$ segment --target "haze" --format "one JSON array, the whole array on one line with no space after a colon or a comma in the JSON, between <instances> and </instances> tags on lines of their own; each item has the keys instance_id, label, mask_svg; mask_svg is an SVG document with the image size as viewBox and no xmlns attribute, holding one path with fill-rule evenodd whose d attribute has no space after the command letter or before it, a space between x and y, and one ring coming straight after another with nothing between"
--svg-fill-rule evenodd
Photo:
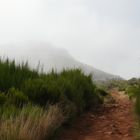
<instances>
[{"instance_id":1,"label":"haze","mask_svg":"<svg viewBox=\"0 0 140 140\"><path fill-rule=\"evenodd\" d=\"M0 0L0 44L10 44L19 42L23 42L28 40L48 42L53 45L57 47L64 48L75 58L80 61L112 74L119 75L125 78L138 77L140 76L140 38L139 40L140 32L140 1L138 0L72 0L6 0ZM1 46L1 51L5 49ZM13 54L15 55L18 54L18 51ZM24 46L20 45L19 44L19 48Z\"/></svg>"}]
</instances>

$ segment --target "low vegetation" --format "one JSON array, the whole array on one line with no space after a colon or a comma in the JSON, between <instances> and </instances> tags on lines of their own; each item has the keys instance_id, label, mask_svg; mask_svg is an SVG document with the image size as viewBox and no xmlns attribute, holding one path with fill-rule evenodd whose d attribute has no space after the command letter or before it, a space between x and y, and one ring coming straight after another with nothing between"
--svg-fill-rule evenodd
<instances>
[{"instance_id":1,"label":"low vegetation","mask_svg":"<svg viewBox=\"0 0 140 140\"><path fill-rule=\"evenodd\" d=\"M136 133L136 139L140 140L138 139L140 139L140 79L133 78L129 80L128 79L127 85L126 92L129 96L131 100L132 99L134 103L135 107L134 107L137 118Z\"/></svg>"},{"instance_id":2,"label":"low vegetation","mask_svg":"<svg viewBox=\"0 0 140 140\"><path fill-rule=\"evenodd\" d=\"M31 70L28 65L28 63L16 64L15 65L15 61L11 61L7 59L8 60L0 60L0 139L5 140L41 140L48 139L52 138L58 129L64 125L62 124L67 124L71 123L74 118L79 115L88 110L96 108L103 103L104 96L106 96L106 92L100 90L94 85L92 80L91 75L85 75L82 71L78 69L70 70L64 70L58 74L52 70L50 74L40 73L36 70Z\"/></svg>"},{"instance_id":3,"label":"low vegetation","mask_svg":"<svg viewBox=\"0 0 140 140\"><path fill-rule=\"evenodd\" d=\"M120 79L110 79L112 80L98 82L97 84L101 89L108 90L116 88L117 89L120 91L125 91L127 87L128 84L126 80Z\"/></svg>"},{"instance_id":4,"label":"low vegetation","mask_svg":"<svg viewBox=\"0 0 140 140\"><path fill-rule=\"evenodd\" d=\"M7 114L5 114L5 110L1 115L0 132L0 139L3 140L43 140L50 137L54 132L55 130L61 126L64 120L65 119L61 109L57 106L56 105L52 106L48 106L50 107L46 110L42 109L41 107L33 106L28 105L20 110L18 110L18 112L16 108L17 113L16 115L14 114L15 115L8 114L11 116L7 116Z\"/></svg>"}]
</instances>

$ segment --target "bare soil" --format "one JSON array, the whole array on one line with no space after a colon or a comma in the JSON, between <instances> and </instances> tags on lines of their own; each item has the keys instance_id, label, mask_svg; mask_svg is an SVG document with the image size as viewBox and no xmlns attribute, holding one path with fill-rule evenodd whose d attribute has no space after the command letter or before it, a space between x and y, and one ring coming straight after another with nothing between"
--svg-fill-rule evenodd
<instances>
[{"instance_id":1,"label":"bare soil","mask_svg":"<svg viewBox=\"0 0 140 140\"><path fill-rule=\"evenodd\" d=\"M91 112L89 112L79 118L78 119L72 127L64 131L64 132L62 135L59 139L60 140L134 140L133 133L134 119L132 109L132 104L128 97L122 92L113 91L111 94L115 101L115 102L107 104L103 107L99 109L99 111L96 115Z\"/></svg>"}]
</instances>

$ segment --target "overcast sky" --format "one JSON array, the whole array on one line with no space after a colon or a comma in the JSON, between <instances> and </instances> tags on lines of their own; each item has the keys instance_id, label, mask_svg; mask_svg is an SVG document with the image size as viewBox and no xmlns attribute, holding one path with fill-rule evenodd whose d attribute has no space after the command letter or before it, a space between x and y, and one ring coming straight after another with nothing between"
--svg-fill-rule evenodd
<instances>
[{"instance_id":1,"label":"overcast sky","mask_svg":"<svg viewBox=\"0 0 140 140\"><path fill-rule=\"evenodd\" d=\"M91 65L107 72L119 75L123 77L128 78L135 76L140 76L140 0L0 0L0 44L30 40L39 40L48 42L58 47L64 48L68 50L70 54L80 61Z\"/></svg>"}]
</instances>

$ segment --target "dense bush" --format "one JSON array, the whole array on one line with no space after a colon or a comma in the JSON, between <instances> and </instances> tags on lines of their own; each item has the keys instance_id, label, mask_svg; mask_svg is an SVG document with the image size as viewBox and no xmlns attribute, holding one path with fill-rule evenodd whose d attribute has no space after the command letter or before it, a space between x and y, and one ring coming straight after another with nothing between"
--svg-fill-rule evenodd
<instances>
[{"instance_id":1,"label":"dense bush","mask_svg":"<svg viewBox=\"0 0 140 140\"><path fill-rule=\"evenodd\" d=\"M23 102L28 102L27 96L29 99L30 102L31 100L34 104L38 104L42 106L46 106L46 104L51 103L55 104L56 103L61 102L62 98L64 98L64 96L76 106L78 110L78 112L81 112L86 109L89 109L94 106L99 104L101 100L99 96L96 92L96 86L93 84L92 79L90 75L84 75L81 70L76 69L74 70L64 70L60 73L57 73L53 71L51 73L47 74L40 74L36 71L34 70L30 70L30 69L27 63L17 64L16 66L15 61L9 61L8 59L4 61L0 60L0 91L4 91L8 96L12 100L9 102L13 102L17 105L25 103ZM10 88L15 87L12 89Z\"/></svg>"},{"instance_id":2,"label":"dense bush","mask_svg":"<svg viewBox=\"0 0 140 140\"><path fill-rule=\"evenodd\" d=\"M70 70L68 71L64 70L64 71L58 74L53 72L49 74L36 79L30 79L26 81L25 82L23 87L22 88L23 91L33 103L38 104L44 106L49 103L54 104L60 102L61 102L62 99L67 98L68 103L70 101L74 103L79 113L91 108L101 103L101 99L97 93L96 92L96 86L93 84L91 76L87 76L82 73L81 70Z\"/></svg>"},{"instance_id":3,"label":"dense bush","mask_svg":"<svg viewBox=\"0 0 140 140\"><path fill-rule=\"evenodd\" d=\"M126 91L130 98L130 99L135 98L135 109L136 113L140 116L140 81L135 79L130 80L128 82L129 84Z\"/></svg>"},{"instance_id":4,"label":"dense bush","mask_svg":"<svg viewBox=\"0 0 140 140\"><path fill-rule=\"evenodd\" d=\"M59 120L59 112L62 118L62 121L64 120L64 115L66 118L64 123L69 122L73 119L78 115L90 109L95 108L103 102L103 96L105 96L105 92L102 90L98 90L92 80L91 75L85 75L82 71L78 69L68 70L64 70L57 74L54 70L48 74L38 72L30 69L27 63L17 64L13 61L6 60L0 60L0 120L0 136L3 135L3 139L9 140L11 136L15 140L17 140L17 136L22 138L23 135L28 136L22 139L27 139L31 140L36 138L37 140L41 140L51 133L49 129L51 126L53 124L54 130L63 123ZM40 118L36 118L38 113L35 114L35 122L31 117L36 106L43 111L39 117ZM46 110L48 110L49 104L56 105L56 104L60 106L53 112L57 112L54 114L49 110L46 115ZM27 114L27 119L26 121L25 116L22 111L27 111L27 106L31 105L31 114ZM40 134L35 137L32 135L37 133L40 132ZM36 128L38 127L37 132L32 131ZM50 127L46 126L47 120ZM51 117L48 120L48 115ZM61 113L58 111L63 110ZM21 131L25 131L25 134ZM52 123L50 125L49 121ZM29 132L26 130L31 130ZM4 131L7 129L7 132ZM20 131L17 131L18 128ZM53 123L53 119L55 119ZM8 136L6 139L6 135Z\"/></svg>"},{"instance_id":5,"label":"dense bush","mask_svg":"<svg viewBox=\"0 0 140 140\"><path fill-rule=\"evenodd\" d=\"M126 91L130 98L131 100L132 98L135 105L135 112L137 116L137 120L136 135L136 139L140 139L140 79L133 78L129 80L128 81L128 86Z\"/></svg>"},{"instance_id":6,"label":"dense bush","mask_svg":"<svg viewBox=\"0 0 140 140\"><path fill-rule=\"evenodd\" d=\"M29 65L28 67L28 63L16 64L15 65L15 61L11 61L7 59L8 60L1 60L0 58L0 90L6 92L10 89L9 88L13 87L18 88L20 88L22 84L25 80L30 78L34 78L38 77L38 75L37 71L33 70L30 70Z\"/></svg>"},{"instance_id":7,"label":"dense bush","mask_svg":"<svg viewBox=\"0 0 140 140\"><path fill-rule=\"evenodd\" d=\"M9 89L8 94L7 93L8 101L7 99L8 104L12 104L18 107L20 107L28 103L29 102L28 98L23 92L18 90L14 88L10 88L12 89Z\"/></svg>"},{"instance_id":8,"label":"dense bush","mask_svg":"<svg viewBox=\"0 0 140 140\"><path fill-rule=\"evenodd\" d=\"M58 102L58 98L59 90L57 90L58 86L54 85L56 84L54 83L51 84L40 78L41 79L35 79L31 80L31 79L26 81L22 89L24 92L33 103L38 104L44 106L46 106L47 103L56 103L57 100Z\"/></svg>"},{"instance_id":9,"label":"dense bush","mask_svg":"<svg viewBox=\"0 0 140 140\"><path fill-rule=\"evenodd\" d=\"M7 97L4 93L0 93L0 105L6 104L4 103L7 101Z\"/></svg>"}]
</instances>

